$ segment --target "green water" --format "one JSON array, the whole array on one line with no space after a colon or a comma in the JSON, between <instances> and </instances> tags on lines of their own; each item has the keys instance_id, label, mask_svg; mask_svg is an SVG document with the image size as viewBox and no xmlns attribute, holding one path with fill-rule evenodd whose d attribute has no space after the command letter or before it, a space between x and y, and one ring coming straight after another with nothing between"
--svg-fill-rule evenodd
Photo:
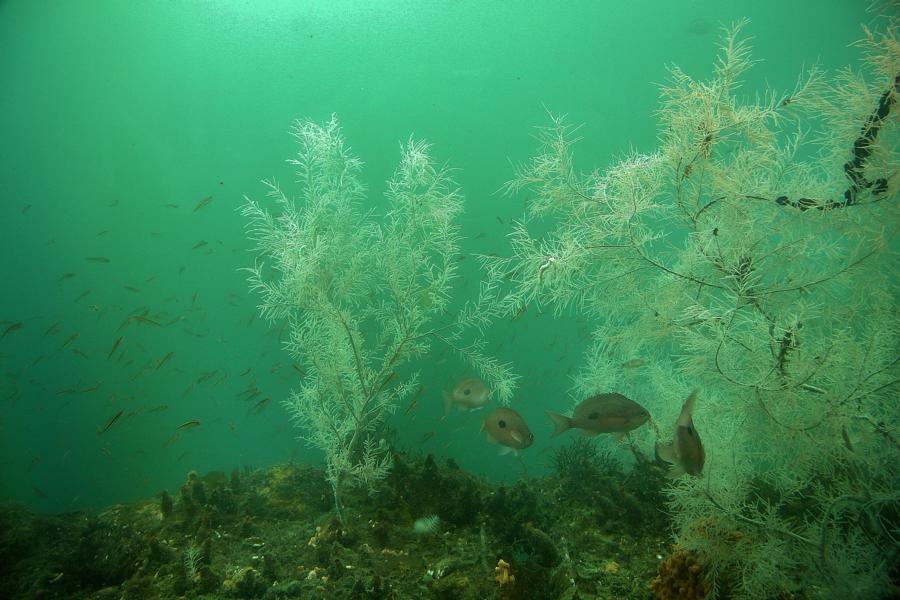
<instances>
[{"instance_id":1,"label":"green water","mask_svg":"<svg viewBox=\"0 0 900 600\"><path fill-rule=\"evenodd\" d=\"M55 511L98 506L142 497L182 483L185 472L322 459L299 442L280 402L300 380L274 329L254 317L256 304L239 269L253 264L237 209L245 194L260 198L262 177L292 180L288 159L295 149L286 129L298 116L323 121L336 112L354 152L364 160L373 209L399 154L398 142L413 134L433 142L435 155L453 166L468 202L463 226L465 253L506 253L509 220L522 214L521 202L495 193L512 174L509 162L527 159L534 147L531 127L546 124L546 112L566 113L572 123L584 123L579 154L584 168L603 167L633 149L650 153L656 144L657 87L671 63L700 78L709 74L721 25L747 16L757 65L744 85L749 97L771 87L790 90L800 69L817 61L829 71L857 61L865 1L738 2L334 2L42 2L15 0L0 3L0 188L1 330L21 321L22 327L0 340L0 498ZM479 435L480 414L443 414L441 392L469 373L454 357L436 355L421 366L426 387L414 408L402 406L392 421L400 447L455 458L462 467L504 481L542 472L553 447L545 409L566 410L570 374L580 366L591 323L574 313L558 318L531 312L489 330L489 349L524 375L515 405L529 421L537 442L517 460L501 456ZM473 260L463 262L460 290L475 291L479 274ZM261 394L248 401L240 394L254 378ZM125 320L136 313L161 324ZM98 433L120 410L122 414L103 434ZM272 400L259 412L253 406L265 397ZM177 429L195 419L199 427Z\"/></svg>"}]
</instances>

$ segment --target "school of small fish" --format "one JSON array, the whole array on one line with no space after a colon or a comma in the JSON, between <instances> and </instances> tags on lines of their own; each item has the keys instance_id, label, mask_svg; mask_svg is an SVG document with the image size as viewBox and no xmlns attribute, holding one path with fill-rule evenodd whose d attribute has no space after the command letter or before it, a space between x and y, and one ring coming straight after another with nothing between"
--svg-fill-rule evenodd
<instances>
[{"instance_id":1,"label":"school of small fish","mask_svg":"<svg viewBox=\"0 0 900 600\"><path fill-rule=\"evenodd\" d=\"M218 419L202 420L178 409L190 405L190 398L204 389L204 395L222 393L213 389L239 383L244 386L234 396L245 404L248 417L261 414L272 405L272 396L254 373L290 378L304 375L304 368L294 362L288 370L280 360L263 366L256 361L232 377L227 369L201 370L190 376L188 353L163 348L149 341L157 337L171 339L173 327L193 338L213 338L207 326L199 291L193 291L188 301L172 294L164 301L180 307L171 311L141 304L129 310L104 300L103 295L85 287L70 303L85 308L91 320L113 322L105 328L113 334L97 343L94 331L86 331L88 323L57 320L48 325L36 317L0 321L0 342L7 344L32 335L48 341L55 350L39 354L30 362L29 370L60 351L67 353L81 361L91 361L94 356L124 373L129 383L148 377L187 378L182 393L164 403L139 404L136 393L124 393L108 381L87 379L74 382L56 382L55 396L63 396L63 407L89 394L106 396L107 417L96 425L96 434L109 442L98 450L108 457L114 456L116 431L127 430L131 423L150 414L166 420L164 448L177 443L186 433L213 425ZM546 410L553 427L549 437L556 437L573 428L588 436L614 434L621 437L649 422L655 430L649 411L635 401L615 391L601 391L579 402L570 416ZM692 418L698 395L696 391L687 398L674 425L671 441L658 440L655 446L657 460L670 466L670 475L702 476L706 454ZM479 423L487 441L500 447L502 453L518 454L532 446L535 437L522 415L511 407L499 406L485 412ZM442 394L444 411L442 420L452 424L454 409L464 414L487 408L493 393L479 377L463 377ZM93 253L82 258L96 270L106 271L124 262L119 256ZM420 402L431 395L422 384L409 396L402 416L415 421ZM154 274L129 282L118 282L117 286L139 298L158 277ZM203 239L183 246L189 256L211 255L222 242ZM55 276L55 285L70 289L86 277L73 269ZM645 359L637 357L620 362L619 368L633 372L645 365ZM212 194L198 200L187 215L195 215L213 203ZM243 307L243 296L231 293L225 301L232 306ZM287 339L287 322L272 333L281 341ZM421 435L420 446L430 442L439 431L431 430ZM526 314L529 304L522 304L512 317L513 322ZM165 203L164 210L185 214L177 203ZM254 310L242 321L248 326L253 325L258 313ZM93 237L107 239L111 231L104 228ZM545 313L533 308L526 318L536 318ZM18 387L6 400L14 400L23 394ZM436 358L437 366L446 362L446 351ZM176 273L183 277L188 265L181 265ZM238 433L235 422L228 425L232 434ZM88 297L97 302L87 305L81 302ZM515 336L496 347L515 342ZM467 255L458 255L456 261L464 261ZM40 463L39 455L31 463Z\"/></svg>"}]
</instances>

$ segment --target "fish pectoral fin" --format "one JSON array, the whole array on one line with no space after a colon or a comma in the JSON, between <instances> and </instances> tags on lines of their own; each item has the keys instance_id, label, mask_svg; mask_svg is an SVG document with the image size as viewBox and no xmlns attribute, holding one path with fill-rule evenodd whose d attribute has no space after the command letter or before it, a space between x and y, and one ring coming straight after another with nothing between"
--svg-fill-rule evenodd
<instances>
[{"instance_id":1,"label":"fish pectoral fin","mask_svg":"<svg viewBox=\"0 0 900 600\"><path fill-rule=\"evenodd\" d=\"M673 443L665 444L656 443L656 454L658 458L673 465L678 464L678 459L675 453L675 448Z\"/></svg>"},{"instance_id":2,"label":"fish pectoral fin","mask_svg":"<svg viewBox=\"0 0 900 600\"><path fill-rule=\"evenodd\" d=\"M490 433L486 433L486 438L489 443L494 444L498 443L496 438L493 437Z\"/></svg>"},{"instance_id":3,"label":"fish pectoral fin","mask_svg":"<svg viewBox=\"0 0 900 600\"><path fill-rule=\"evenodd\" d=\"M677 464L671 464L665 476L670 479L675 479L681 476L686 472L683 467Z\"/></svg>"},{"instance_id":4,"label":"fish pectoral fin","mask_svg":"<svg viewBox=\"0 0 900 600\"><path fill-rule=\"evenodd\" d=\"M513 448L506 446L502 446L499 451L498 454L502 456L506 455L511 453L517 456L518 452Z\"/></svg>"}]
</instances>

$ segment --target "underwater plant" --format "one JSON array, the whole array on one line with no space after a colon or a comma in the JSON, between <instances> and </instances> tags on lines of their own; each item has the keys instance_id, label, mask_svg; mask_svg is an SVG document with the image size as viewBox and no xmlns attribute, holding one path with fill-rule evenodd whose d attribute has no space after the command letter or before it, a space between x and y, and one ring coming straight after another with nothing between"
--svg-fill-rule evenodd
<instances>
[{"instance_id":1,"label":"underwater plant","mask_svg":"<svg viewBox=\"0 0 900 600\"><path fill-rule=\"evenodd\" d=\"M544 304L560 312L574 308L596 319L595 343L575 384L574 399L612 390L643 401L661 427L631 432L644 448L652 448L655 435L670 436L680 408L692 389L699 390L693 417L708 453L702 477L684 476L671 482L668 495L679 547L697 554L708 577L711 597L768 598L802 590L811 596L873 598L885 593L900 555L900 485L898 326L897 228L900 223L898 140L900 85L900 46L894 19L880 31L865 31L863 68L829 75L817 68L807 70L788 94L770 90L755 99L740 91L741 78L754 63L740 23L726 30L711 78L702 82L674 67L661 91L659 149L649 153L633 153L605 169L583 173L573 166L577 129L558 116L538 132L538 155L520 166L504 191L525 197L525 216L511 231L511 256L481 258L488 271L509 277L504 303L512 315L528 303Z\"/></svg>"},{"instance_id":2,"label":"underwater plant","mask_svg":"<svg viewBox=\"0 0 900 600\"><path fill-rule=\"evenodd\" d=\"M297 169L300 195L294 200L273 180L266 182L271 209L245 197L242 213L248 220L247 232L261 258L248 270L251 289L261 295L260 313L268 320L286 320L291 328L287 349L304 373L302 383L284 404L301 431L301 437L324 453L327 477L333 489L335 511L342 520L341 492L345 487L366 486L371 490L390 470L393 458L383 427L396 406L418 388L417 374L404 366L427 355L433 341L453 347L497 395L499 402L508 404L517 380L508 366L483 353L483 340L477 335L498 311L494 305L496 282L483 284L478 298L465 304L452 297L459 247L459 232L455 220L463 208L463 199L447 168L436 165L427 142L411 139L401 146L400 164L386 184L387 213L379 218L375 207L364 204L365 192L360 175L362 164L347 148L336 117L322 125L306 120L296 121L291 131L300 146L297 157L290 161Z\"/></svg>"}]
</instances>

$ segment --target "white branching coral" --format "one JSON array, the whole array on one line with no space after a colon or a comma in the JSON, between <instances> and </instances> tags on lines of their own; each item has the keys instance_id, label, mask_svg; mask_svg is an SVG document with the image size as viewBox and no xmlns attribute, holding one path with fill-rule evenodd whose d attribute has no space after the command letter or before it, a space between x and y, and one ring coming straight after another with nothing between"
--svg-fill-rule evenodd
<instances>
[{"instance_id":1,"label":"white branching coral","mask_svg":"<svg viewBox=\"0 0 900 600\"><path fill-rule=\"evenodd\" d=\"M425 141L411 139L401 146L400 165L386 184L387 214L379 219L374 208L363 206L364 187L360 179L361 163L348 149L334 116L326 125L298 120L291 131L299 144L298 156L290 162L296 167L301 192L295 201L274 181L266 181L271 209L247 197L242 212L248 220L247 231L259 254L256 265L248 269L250 288L261 296L260 313L269 320L286 319L291 326L287 349L307 375L285 403L305 440L325 453L327 476L334 490L335 508L341 516L341 489L347 486L373 486L391 471L391 450L384 437L385 423L397 405L414 392L418 384L415 372L400 377L400 367L425 356L434 342L454 347L505 404L511 398L516 378L507 366L482 353L483 341L476 335L499 312L495 300L497 284L488 280L477 299L454 311L451 302L459 248L459 233L455 220L463 208L463 199L447 169L436 165Z\"/></svg>"}]
</instances>

